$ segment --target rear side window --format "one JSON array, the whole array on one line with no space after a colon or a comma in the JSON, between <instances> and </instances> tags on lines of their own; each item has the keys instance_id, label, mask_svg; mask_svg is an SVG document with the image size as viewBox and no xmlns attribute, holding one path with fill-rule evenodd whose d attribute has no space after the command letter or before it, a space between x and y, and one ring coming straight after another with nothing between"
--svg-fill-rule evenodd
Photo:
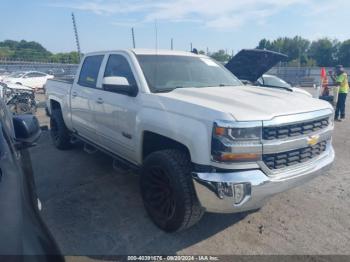
<instances>
[{"instance_id":1,"label":"rear side window","mask_svg":"<svg viewBox=\"0 0 350 262\"><path fill-rule=\"evenodd\" d=\"M90 56L86 57L82 66L78 82L79 85L87 87L95 88L96 86L99 70L104 56L102 55L97 55L93 56Z\"/></svg>"}]
</instances>

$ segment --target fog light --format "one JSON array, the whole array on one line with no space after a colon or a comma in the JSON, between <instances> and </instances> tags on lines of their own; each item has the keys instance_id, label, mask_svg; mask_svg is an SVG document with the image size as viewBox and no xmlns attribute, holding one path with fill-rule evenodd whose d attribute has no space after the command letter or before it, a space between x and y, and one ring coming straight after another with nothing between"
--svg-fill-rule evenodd
<instances>
[{"instance_id":1,"label":"fog light","mask_svg":"<svg viewBox=\"0 0 350 262\"><path fill-rule=\"evenodd\" d=\"M241 203L245 196L245 184L235 184L233 185L234 191L234 203L237 204Z\"/></svg>"},{"instance_id":2,"label":"fog light","mask_svg":"<svg viewBox=\"0 0 350 262\"><path fill-rule=\"evenodd\" d=\"M226 196L227 197L233 197L233 189L231 184L227 183L217 183L217 193L219 198L222 199Z\"/></svg>"}]
</instances>

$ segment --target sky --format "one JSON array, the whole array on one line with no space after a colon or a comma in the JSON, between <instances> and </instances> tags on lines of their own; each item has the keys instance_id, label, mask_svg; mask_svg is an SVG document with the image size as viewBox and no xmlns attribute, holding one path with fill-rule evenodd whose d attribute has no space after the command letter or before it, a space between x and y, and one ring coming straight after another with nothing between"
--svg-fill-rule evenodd
<instances>
[{"instance_id":1,"label":"sky","mask_svg":"<svg viewBox=\"0 0 350 262\"><path fill-rule=\"evenodd\" d=\"M219 49L225 49L230 53L235 53L244 48L254 48L262 38L273 39L283 36L291 37L298 35L313 40L323 37L342 40L350 39L349 23L350 1L338 0L161 0L58 0L54 1L42 0L0 0L0 41L7 39L18 40L37 41L50 51L55 53L72 51L76 50L71 14L75 14L82 52L128 48L132 48L131 27L134 27L136 44L136 48L155 48L157 43L158 48L169 49L172 37L175 50L190 50L190 43L199 50L215 51Z\"/></svg>"}]
</instances>

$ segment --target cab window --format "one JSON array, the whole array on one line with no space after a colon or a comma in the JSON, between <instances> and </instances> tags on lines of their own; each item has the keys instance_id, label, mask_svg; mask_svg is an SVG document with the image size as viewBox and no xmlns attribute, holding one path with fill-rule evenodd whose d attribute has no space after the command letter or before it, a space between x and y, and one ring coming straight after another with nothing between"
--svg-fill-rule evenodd
<instances>
[{"instance_id":1,"label":"cab window","mask_svg":"<svg viewBox=\"0 0 350 262\"><path fill-rule=\"evenodd\" d=\"M87 87L96 88L96 86L99 70L104 56L102 55L97 55L93 56L90 56L86 57L84 61L81 69L79 78L78 83L79 85Z\"/></svg>"}]
</instances>

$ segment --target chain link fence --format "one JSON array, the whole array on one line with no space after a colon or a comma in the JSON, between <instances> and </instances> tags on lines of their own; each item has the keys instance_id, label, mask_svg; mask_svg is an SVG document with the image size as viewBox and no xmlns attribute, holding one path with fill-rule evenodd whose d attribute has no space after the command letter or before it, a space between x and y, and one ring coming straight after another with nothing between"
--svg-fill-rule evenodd
<instances>
[{"instance_id":1,"label":"chain link fence","mask_svg":"<svg viewBox=\"0 0 350 262\"><path fill-rule=\"evenodd\" d=\"M275 75L281 78L290 83L294 86L302 86L307 87L320 84L320 81L321 67L273 67L268 73L268 74ZM334 68L332 68L328 67L327 69L326 67L326 72L330 71L334 72ZM349 75L350 71L350 68L345 68L345 70ZM333 83L329 76L329 83Z\"/></svg>"},{"instance_id":2,"label":"chain link fence","mask_svg":"<svg viewBox=\"0 0 350 262\"><path fill-rule=\"evenodd\" d=\"M20 71L39 71L52 74L56 76L73 76L77 72L78 64L61 63L39 62L16 61L0 60L0 70L9 72ZM320 84L320 77L321 67L292 67L278 66L271 69L267 74L275 75L281 78L290 83L294 86L304 86L306 87ZM331 68L326 68L327 72L335 69ZM350 68L345 68L346 72L350 73ZM332 82L329 77L329 82Z\"/></svg>"},{"instance_id":3,"label":"chain link fence","mask_svg":"<svg viewBox=\"0 0 350 262\"><path fill-rule=\"evenodd\" d=\"M40 62L20 61L10 60L12 61L6 60L0 60L0 70L3 71L9 72L22 71L39 71L55 75L56 76L60 76L75 75L76 72L79 64L60 63Z\"/></svg>"}]
</instances>

